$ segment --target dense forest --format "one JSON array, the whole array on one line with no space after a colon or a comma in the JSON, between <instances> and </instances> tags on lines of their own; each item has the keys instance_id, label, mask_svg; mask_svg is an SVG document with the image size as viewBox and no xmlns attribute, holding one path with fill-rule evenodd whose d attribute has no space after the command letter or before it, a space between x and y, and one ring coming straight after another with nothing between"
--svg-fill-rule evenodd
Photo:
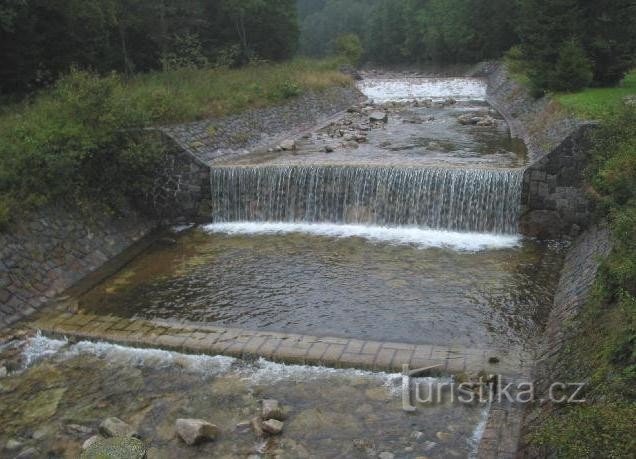
<instances>
[{"instance_id":1,"label":"dense forest","mask_svg":"<svg viewBox=\"0 0 636 459\"><path fill-rule=\"evenodd\" d=\"M633 65L636 48L636 4L631 0L608 0L600 1L578 0L299 0L299 18L301 26L300 52L310 56L322 56L337 53L340 46L338 38L344 35L353 36L359 43L361 60L379 64L423 63L431 61L441 63L467 63L500 57L507 52L524 67L536 89L577 90L590 84L609 85L618 83Z\"/></svg>"},{"instance_id":2,"label":"dense forest","mask_svg":"<svg viewBox=\"0 0 636 459\"><path fill-rule=\"evenodd\" d=\"M386 65L427 63L468 63L501 57L506 52L522 66L537 89L574 90L592 84L609 85L618 83L633 65L636 47L636 4L631 0L351 0L8 0L0 0L0 93L24 92L47 85L74 66L104 74L113 71L125 74L186 67L239 67L251 62L276 61L291 58L296 52L313 58L341 53L356 63L363 61Z\"/></svg>"},{"instance_id":3,"label":"dense forest","mask_svg":"<svg viewBox=\"0 0 636 459\"><path fill-rule=\"evenodd\" d=\"M292 57L296 50L298 31L295 1L290 0L0 0L0 92L24 91L47 84L74 65L102 73L115 71L128 74L179 67L232 66L243 65L255 59L278 60Z\"/></svg>"}]
</instances>

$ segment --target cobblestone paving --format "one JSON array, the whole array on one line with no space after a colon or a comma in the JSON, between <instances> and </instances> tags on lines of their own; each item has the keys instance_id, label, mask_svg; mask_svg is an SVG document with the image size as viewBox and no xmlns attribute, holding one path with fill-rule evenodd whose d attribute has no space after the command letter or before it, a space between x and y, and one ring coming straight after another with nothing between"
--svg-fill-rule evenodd
<instances>
[{"instance_id":1,"label":"cobblestone paving","mask_svg":"<svg viewBox=\"0 0 636 459\"><path fill-rule=\"evenodd\" d=\"M355 368L382 371L403 371L403 365L408 365L412 369L433 367L430 374L451 374L484 372L511 375L525 374L531 362L523 356L499 350L369 341L354 339L312 336L172 323L163 321L151 321L123 319L111 316L101 316L63 312L63 308L58 307L36 315L30 325L48 335L72 337L78 339L97 340L140 347L154 347L186 353L220 355L244 358L260 357L274 361L292 364L320 365L337 368Z\"/></svg>"}]
</instances>

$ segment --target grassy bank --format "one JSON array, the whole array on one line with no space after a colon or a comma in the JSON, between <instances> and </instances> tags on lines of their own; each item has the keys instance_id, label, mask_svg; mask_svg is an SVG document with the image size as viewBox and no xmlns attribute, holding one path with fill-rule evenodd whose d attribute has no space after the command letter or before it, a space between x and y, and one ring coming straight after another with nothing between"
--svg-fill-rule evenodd
<instances>
[{"instance_id":1,"label":"grassy bank","mask_svg":"<svg viewBox=\"0 0 636 459\"><path fill-rule=\"evenodd\" d=\"M145 138L130 136L127 131L140 127L183 122L237 113L250 108L277 104L306 92L351 84L350 78L338 72L336 61L299 60L286 63L250 66L238 70L222 69L187 69L141 75L128 79L115 74L103 77L80 71L74 71L59 80L55 87L33 96L28 100L3 108L0 114L0 227L21 211L61 198L81 204L99 203L115 210L126 197L142 194L150 183L153 168L162 152L160 146Z\"/></svg>"},{"instance_id":2,"label":"grassy bank","mask_svg":"<svg viewBox=\"0 0 636 459\"><path fill-rule=\"evenodd\" d=\"M632 95L636 95L636 70L628 74L620 86L609 88L589 88L577 93L556 94L555 98L564 109L575 114L579 117L585 119L604 120L620 109L623 104L623 99L627 96Z\"/></svg>"},{"instance_id":3,"label":"grassy bank","mask_svg":"<svg viewBox=\"0 0 636 459\"><path fill-rule=\"evenodd\" d=\"M567 109L583 118L601 119L602 126L594 135L588 179L589 191L598 204L598 218L609 221L614 245L611 254L602 263L596 282L593 294L575 327L576 335L558 357L561 373L553 375L560 381L587 381L585 397L589 403L559 409L551 413L547 422L530 437L534 444L544 446L564 458L598 457L631 458L636 448L635 422L636 418L636 108L626 106L621 102L625 96L636 93L635 73L631 73L621 88L589 89L580 93L556 96L560 103Z\"/></svg>"}]
</instances>

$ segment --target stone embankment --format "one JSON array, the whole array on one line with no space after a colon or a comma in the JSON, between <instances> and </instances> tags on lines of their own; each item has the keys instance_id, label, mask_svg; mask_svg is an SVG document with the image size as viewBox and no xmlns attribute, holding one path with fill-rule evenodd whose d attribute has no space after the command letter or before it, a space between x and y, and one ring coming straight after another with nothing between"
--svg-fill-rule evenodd
<instances>
[{"instance_id":1,"label":"stone embankment","mask_svg":"<svg viewBox=\"0 0 636 459\"><path fill-rule=\"evenodd\" d=\"M289 138L298 137L362 100L363 96L353 87L337 87L320 92L310 92L279 106L256 109L222 119L208 120L163 128L164 132L170 136L184 149L207 163L223 158L242 155L246 153L270 148Z\"/></svg>"},{"instance_id":2,"label":"stone embankment","mask_svg":"<svg viewBox=\"0 0 636 459\"><path fill-rule=\"evenodd\" d=\"M569 116L547 97L534 99L526 88L514 81L501 63L489 63L482 66L474 74L486 77L488 82L488 100L504 117L509 125L513 136L523 139L527 145L530 163L524 176L522 199L521 232L528 236L549 239L575 237L588 226L592 218L593 206L584 189L584 173L588 161L589 133L594 125L578 121Z\"/></svg>"}]
</instances>

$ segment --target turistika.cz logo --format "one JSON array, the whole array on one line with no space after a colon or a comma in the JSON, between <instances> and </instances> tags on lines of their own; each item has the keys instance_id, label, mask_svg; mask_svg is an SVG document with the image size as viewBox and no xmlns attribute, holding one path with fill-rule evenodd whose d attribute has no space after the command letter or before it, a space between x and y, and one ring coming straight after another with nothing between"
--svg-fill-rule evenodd
<instances>
[{"instance_id":1,"label":"turistika.cz logo","mask_svg":"<svg viewBox=\"0 0 636 459\"><path fill-rule=\"evenodd\" d=\"M481 376L472 380L461 382L451 378L441 378L419 377L420 375L428 373L436 367L411 370L408 365L404 365L402 375L402 402L403 410L409 412L416 411L418 405L458 403L467 404L527 404L532 403L579 404L587 402L581 395L586 383L572 383L554 382L547 388L547 397L538 399L536 395L535 384L531 382L511 381L501 375L495 375Z\"/></svg>"}]
</instances>

